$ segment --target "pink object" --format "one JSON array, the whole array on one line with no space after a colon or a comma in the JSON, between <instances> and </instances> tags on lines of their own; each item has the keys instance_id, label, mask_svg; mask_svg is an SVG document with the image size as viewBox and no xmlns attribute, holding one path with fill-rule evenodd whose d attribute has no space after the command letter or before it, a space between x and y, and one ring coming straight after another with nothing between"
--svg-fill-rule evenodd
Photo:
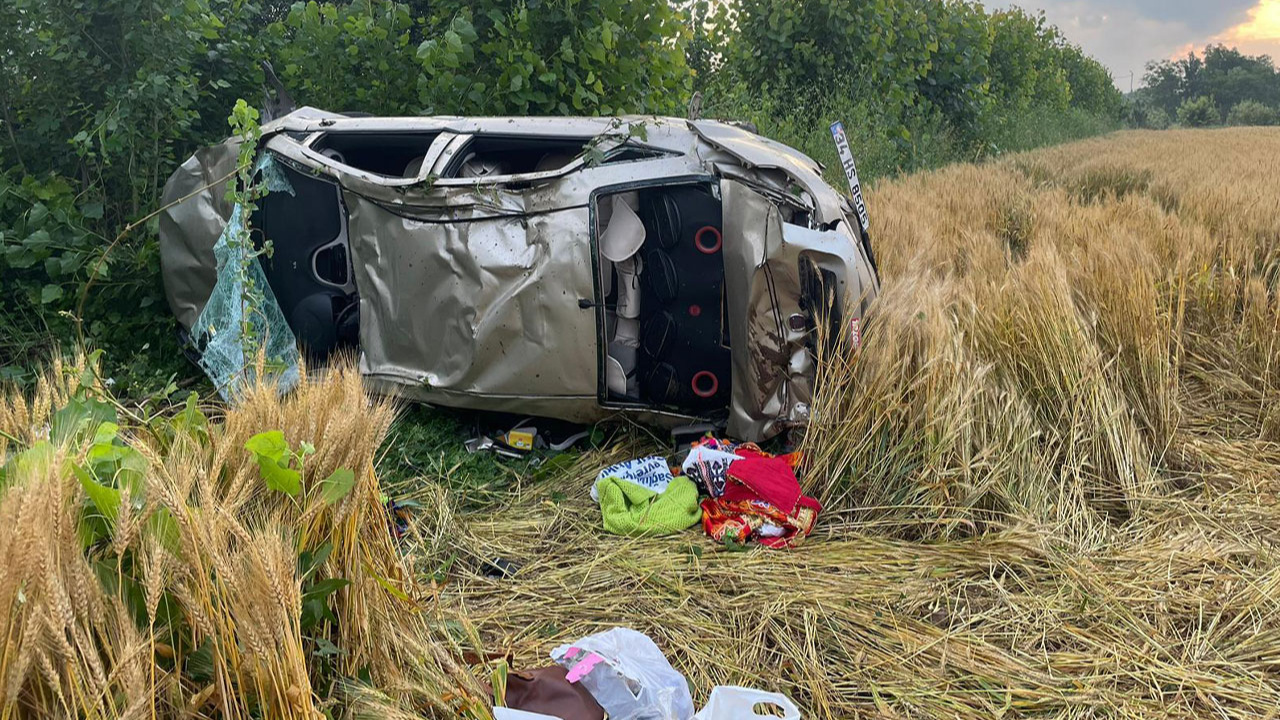
<instances>
[{"instance_id":1,"label":"pink object","mask_svg":"<svg viewBox=\"0 0 1280 720\"><path fill-rule=\"evenodd\" d=\"M575 683L579 681L588 674L600 663L604 661L604 658L594 652L586 655L583 659L579 661L570 669L566 675L566 680L571 683Z\"/></svg>"},{"instance_id":2,"label":"pink object","mask_svg":"<svg viewBox=\"0 0 1280 720\"><path fill-rule=\"evenodd\" d=\"M737 452L742 458L731 464L726 471L728 480L723 497L726 501L763 500L789 515L793 514L802 497L800 485L790 464L783 458L763 456L746 450Z\"/></svg>"}]
</instances>

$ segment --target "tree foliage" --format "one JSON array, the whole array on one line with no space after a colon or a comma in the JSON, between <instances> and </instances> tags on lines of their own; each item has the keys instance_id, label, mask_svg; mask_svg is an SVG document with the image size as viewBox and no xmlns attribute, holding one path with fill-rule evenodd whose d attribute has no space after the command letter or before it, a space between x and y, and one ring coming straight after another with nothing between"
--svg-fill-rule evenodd
<instances>
[{"instance_id":1,"label":"tree foliage","mask_svg":"<svg viewBox=\"0 0 1280 720\"><path fill-rule=\"evenodd\" d=\"M422 72L418 83L420 104L427 112L510 114L605 115L631 112L666 113L682 111L688 97L689 77L683 53L684 27L676 10L666 1L592 0L513 3L508 0L442 0L434 4L430 24L437 29L416 49Z\"/></svg>"},{"instance_id":2,"label":"tree foliage","mask_svg":"<svg viewBox=\"0 0 1280 720\"><path fill-rule=\"evenodd\" d=\"M736 27L736 36L720 42L725 50L724 75L799 102L798 109L819 107L841 97L868 99L906 115L939 117L946 125L970 139L982 140L1003 117L1037 108L1065 109L1074 105L1095 113L1119 118L1123 103L1104 68L1067 42L1042 18L1016 9L987 14L975 4L935 0L740 0L725 7L719 25Z\"/></svg>"},{"instance_id":3,"label":"tree foliage","mask_svg":"<svg viewBox=\"0 0 1280 720\"><path fill-rule=\"evenodd\" d=\"M1232 107L1228 114L1226 121L1228 125L1239 126L1272 126L1280 123L1280 112L1275 109L1255 100L1244 100Z\"/></svg>"},{"instance_id":4,"label":"tree foliage","mask_svg":"<svg viewBox=\"0 0 1280 720\"><path fill-rule=\"evenodd\" d=\"M1248 56L1237 49L1219 45L1207 46L1202 54L1190 53L1185 58L1148 63L1143 86L1135 98L1137 105L1158 108L1169 116L1176 116L1186 102L1201 103L1201 98L1211 99L1213 112L1217 119L1214 124L1221 122L1222 114L1246 101L1252 101L1268 108L1280 108L1280 76L1269 56ZM1210 113L1196 105L1198 117L1210 117Z\"/></svg>"},{"instance_id":5,"label":"tree foliage","mask_svg":"<svg viewBox=\"0 0 1280 720\"><path fill-rule=\"evenodd\" d=\"M1222 118L1213 99L1205 95L1191 99L1185 100L1178 108L1176 117L1179 124L1188 127L1198 128L1214 125L1221 123Z\"/></svg>"}]
</instances>

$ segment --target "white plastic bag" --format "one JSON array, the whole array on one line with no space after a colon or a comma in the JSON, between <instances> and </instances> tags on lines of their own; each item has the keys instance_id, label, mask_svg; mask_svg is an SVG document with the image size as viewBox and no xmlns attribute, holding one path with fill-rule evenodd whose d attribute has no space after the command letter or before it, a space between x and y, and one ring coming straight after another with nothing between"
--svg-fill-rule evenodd
<instances>
[{"instance_id":1,"label":"white plastic bag","mask_svg":"<svg viewBox=\"0 0 1280 720\"><path fill-rule=\"evenodd\" d=\"M493 710L495 720L561 720L561 718L543 714L502 707L494 707Z\"/></svg>"},{"instance_id":2,"label":"white plastic bag","mask_svg":"<svg viewBox=\"0 0 1280 720\"><path fill-rule=\"evenodd\" d=\"M653 641L643 634L627 628L615 628L557 648L551 652L551 659L569 671L568 679L572 682L580 682L606 711L610 720L690 720L695 712L685 677L674 670Z\"/></svg>"},{"instance_id":3,"label":"white plastic bag","mask_svg":"<svg viewBox=\"0 0 1280 720\"><path fill-rule=\"evenodd\" d=\"M736 686L719 686L713 689L706 705L694 716L694 720L778 720L776 715L757 715L754 709L757 704L777 706L785 712L781 720L800 720L801 716L798 707L785 695Z\"/></svg>"}]
</instances>

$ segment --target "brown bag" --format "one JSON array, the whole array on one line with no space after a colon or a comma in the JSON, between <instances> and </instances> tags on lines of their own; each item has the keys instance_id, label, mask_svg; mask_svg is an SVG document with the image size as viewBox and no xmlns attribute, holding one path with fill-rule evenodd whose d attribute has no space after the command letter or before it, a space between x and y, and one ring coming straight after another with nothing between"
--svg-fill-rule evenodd
<instances>
[{"instance_id":1,"label":"brown bag","mask_svg":"<svg viewBox=\"0 0 1280 720\"><path fill-rule=\"evenodd\" d=\"M553 716L567 720L603 720L605 716L604 710L581 684L568 682L566 670L558 665L521 672L511 672L507 678L505 705L510 708Z\"/></svg>"}]
</instances>

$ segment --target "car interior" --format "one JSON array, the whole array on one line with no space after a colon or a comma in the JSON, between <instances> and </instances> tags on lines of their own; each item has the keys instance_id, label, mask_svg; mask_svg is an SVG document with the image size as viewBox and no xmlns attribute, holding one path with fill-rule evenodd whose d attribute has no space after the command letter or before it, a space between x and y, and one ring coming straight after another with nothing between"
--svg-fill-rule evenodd
<instances>
[{"instance_id":1,"label":"car interior","mask_svg":"<svg viewBox=\"0 0 1280 720\"><path fill-rule=\"evenodd\" d=\"M359 308L349 255L340 189L336 183L295 169L282 162L279 167L293 188L293 193L273 192L260 199L251 219L252 236L259 249L269 240L273 251L260 257L260 262L283 313L309 360L320 364L336 351L358 347Z\"/></svg>"},{"instance_id":2,"label":"car interior","mask_svg":"<svg viewBox=\"0 0 1280 720\"><path fill-rule=\"evenodd\" d=\"M503 176L557 170L571 162L582 152L589 139L494 136L476 136L450 159L440 176L446 178L481 178L491 176Z\"/></svg>"},{"instance_id":3,"label":"car interior","mask_svg":"<svg viewBox=\"0 0 1280 720\"><path fill-rule=\"evenodd\" d=\"M424 159L435 140L441 134L437 132L336 132L323 134L311 148L344 165L368 172L389 177L416 177Z\"/></svg>"},{"instance_id":4,"label":"car interior","mask_svg":"<svg viewBox=\"0 0 1280 720\"><path fill-rule=\"evenodd\" d=\"M727 407L730 396L731 355L726 312L721 229L722 211L720 201L708 183L657 186L596 197L596 238L604 316L602 359L605 371L600 401L611 406L637 405L700 415Z\"/></svg>"},{"instance_id":5,"label":"car interior","mask_svg":"<svg viewBox=\"0 0 1280 720\"><path fill-rule=\"evenodd\" d=\"M603 327L601 403L617 407L647 407L694 415L713 414L728 407L731 391L731 356L725 297L721 203L712 183L684 182L597 195L594 206L595 236L603 301ZM261 199L251 221L256 244L270 241L274 251L260 260L282 310L311 363L322 363L335 352L359 347L359 306L348 248L340 188L334 181L279 164L294 193L273 192ZM343 153L344 162L354 159L369 169L390 170L420 150L422 137L405 136L377 151L377 144L363 141L326 144L324 150ZM549 145L538 152L568 151L569 147ZM534 162L532 151L511 162Z\"/></svg>"}]
</instances>

